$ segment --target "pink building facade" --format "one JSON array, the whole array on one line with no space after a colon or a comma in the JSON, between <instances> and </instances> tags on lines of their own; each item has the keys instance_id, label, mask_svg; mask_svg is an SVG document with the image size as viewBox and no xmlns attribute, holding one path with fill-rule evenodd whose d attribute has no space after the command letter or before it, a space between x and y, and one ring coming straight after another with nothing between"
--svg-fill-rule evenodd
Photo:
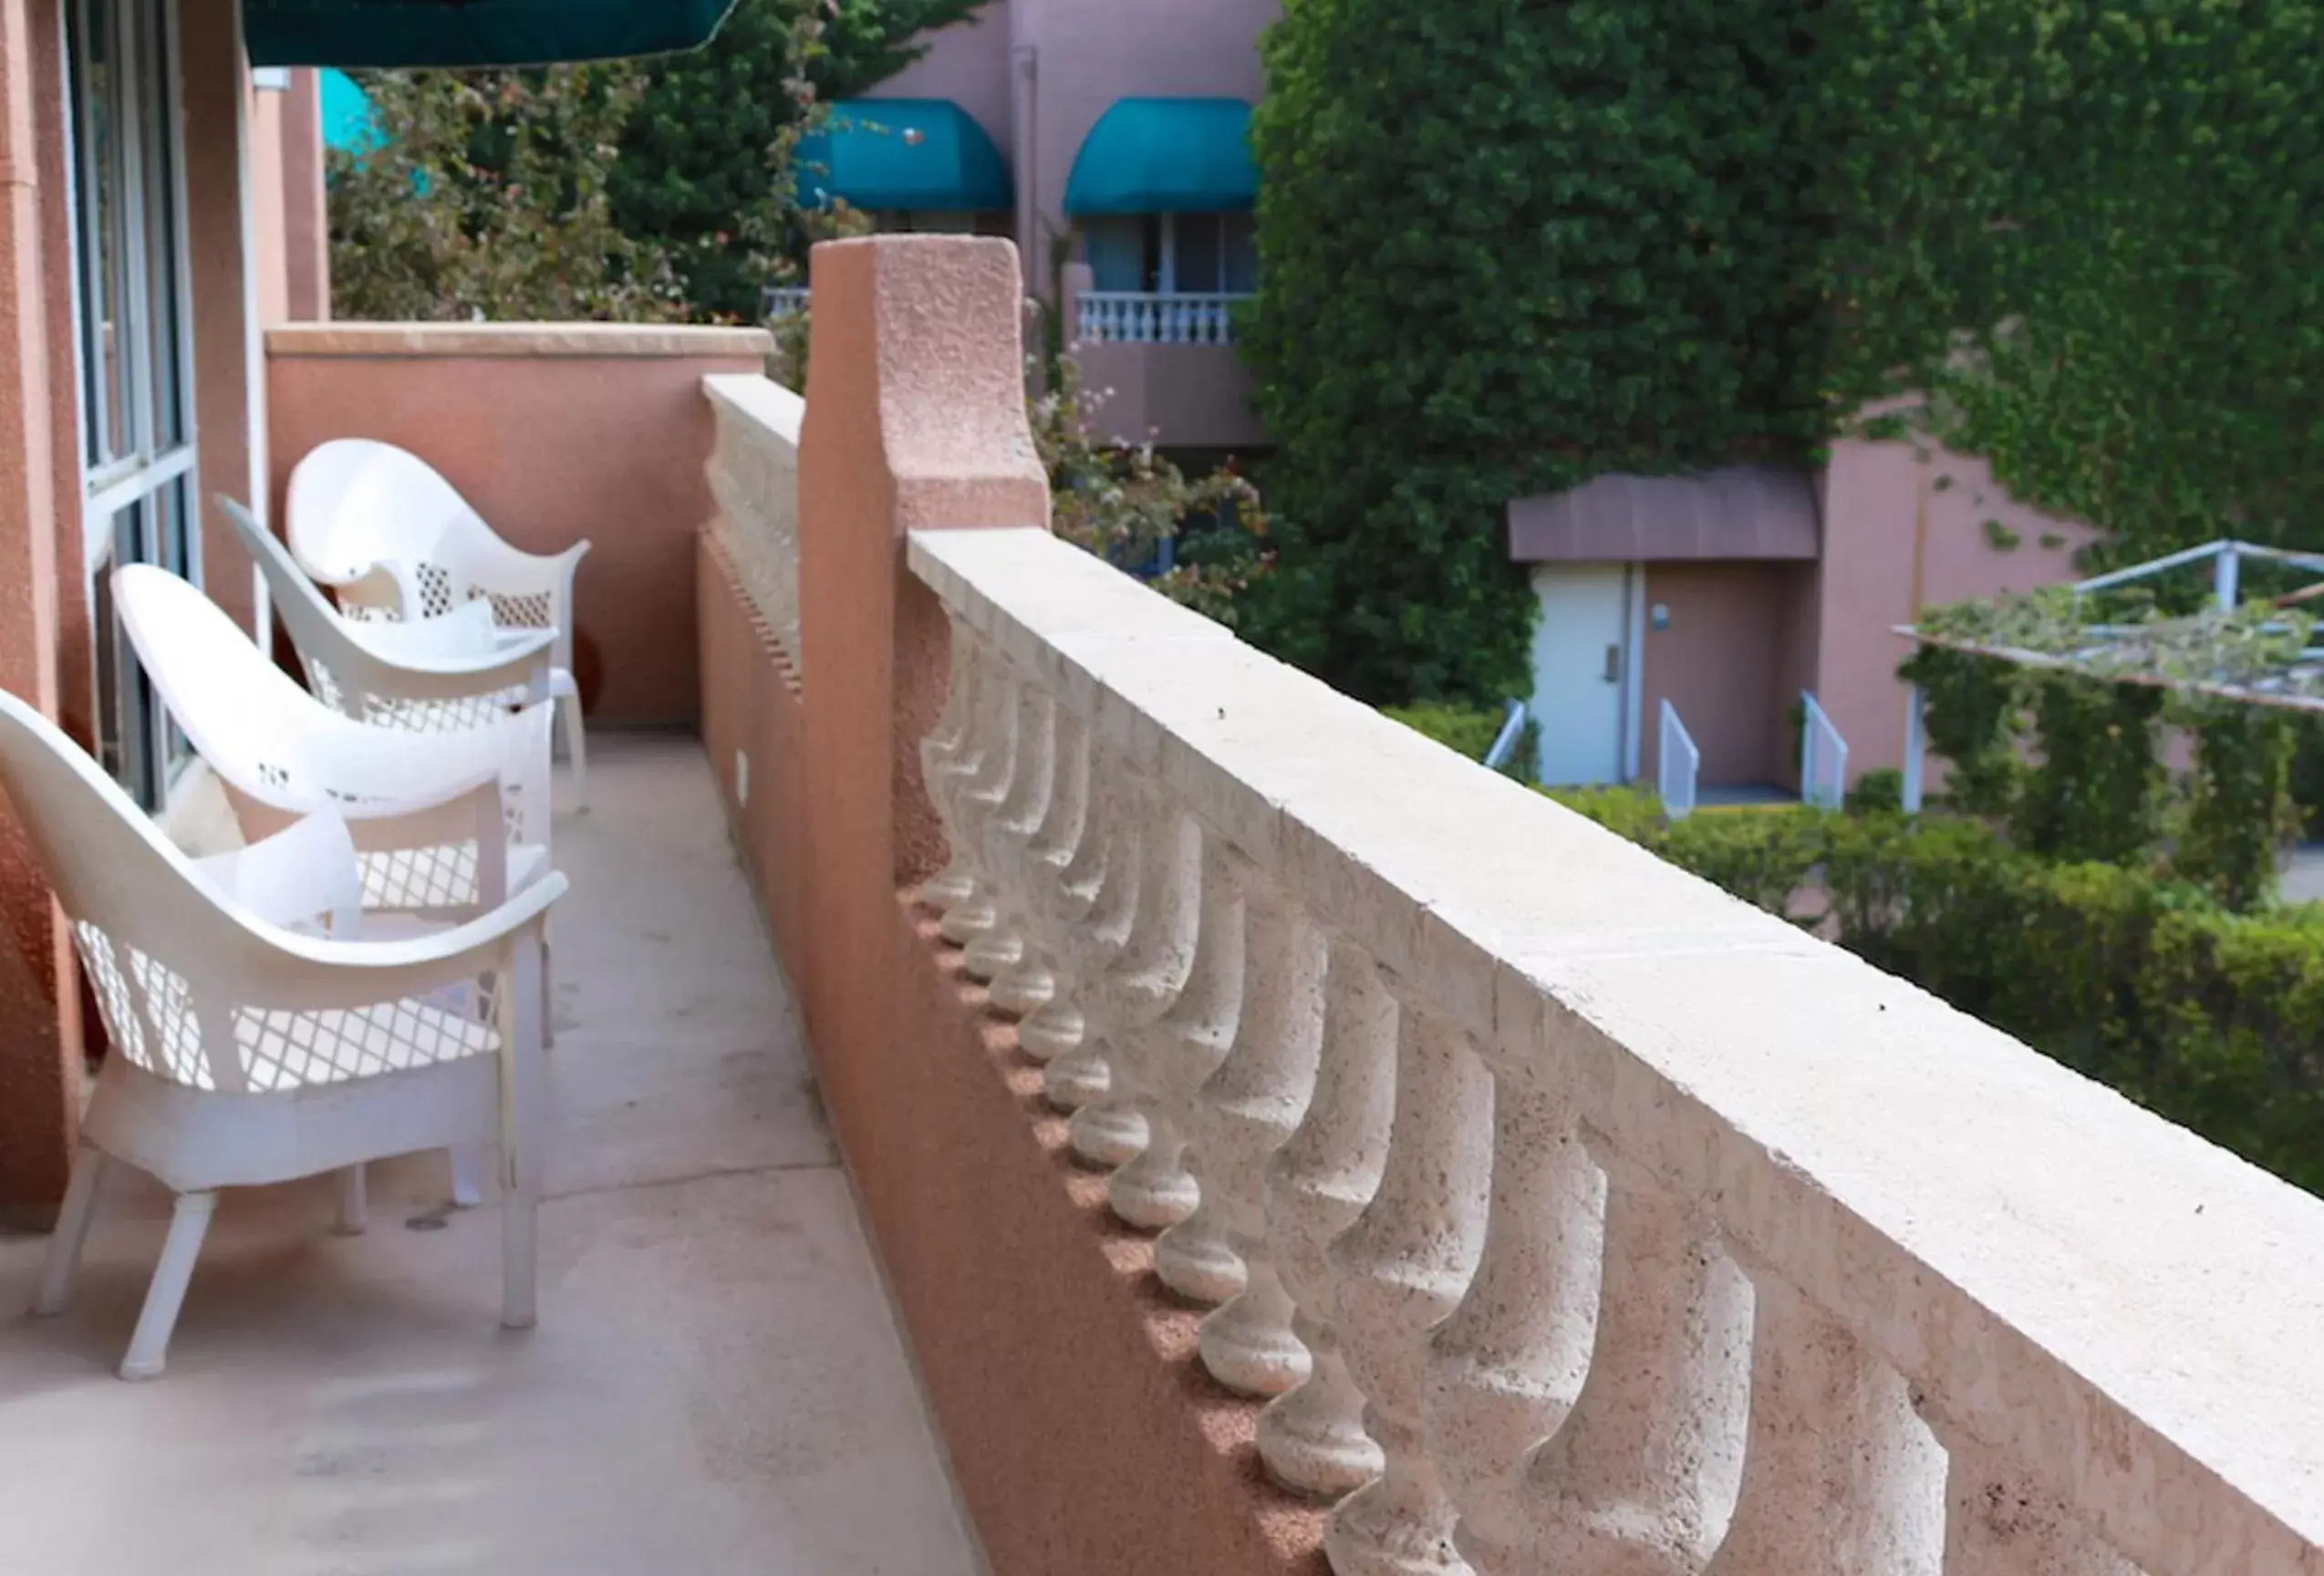
<instances>
[{"instance_id":1,"label":"pink building facade","mask_svg":"<svg viewBox=\"0 0 2324 1576\"><path fill-rule=\"evenodd\" d=\"M926 56L868 95L872 101L939 101L957 106L989 139L1009 169L1014 211L978 215L972 227L1016 239L1029 293L1060 314L1089 388L1108 391L1100 420L1113 436L1184 450L1249 451L1267 437L1250 405L1250 380L1233 352L1232 303L1250 291L1255 263L1247 189L1204 198L1193 145L1260 99L1264 85L1258 41L1281 11L1277 0L993 0L967 21L929 36ZM1097 165L1110 155L1150 161L1135 173L1154 186L1150 206L1123 189L1093 195ZM971 228L954 213L942 227Z\"/></svg>"}]
</instances>

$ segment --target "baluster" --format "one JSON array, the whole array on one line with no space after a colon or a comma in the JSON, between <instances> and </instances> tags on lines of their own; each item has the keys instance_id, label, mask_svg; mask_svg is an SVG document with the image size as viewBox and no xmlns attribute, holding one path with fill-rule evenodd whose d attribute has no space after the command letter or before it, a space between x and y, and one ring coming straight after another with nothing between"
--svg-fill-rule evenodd
<instances>
[{"instance_id":1,"label":"baluster","mask_svg":"<svg viewBox=\"0 0 2324 1576\"><path fill-rule=\"evenodd\" d=\"M1073 988L1068 996L1055 1001L1020 1031L1020 1043L1038 1057L1049 1053L1043 1078L1043 1097L1053 1108L1071 1113L1105 1100L1111 1085L1110 1067L1098 1048L1105 1003L1105 982L1135 931L1146 857L1143 830L1117 769L1093 759L1092 793L1097 834L1091 845L1100 881L1088 909L1064 930L1064 956ZM1124 1160L1143 1146L1143 1125L1124 1135ZM1084 865L1075 878L1086 880L1090 872Z\"/></svg>"},{"instance_id":2,"label":"baluster","mask_svg":"<svg viewBox=\"0 0 2324 1576\"><path fill-rule=\"evenodd\" d=\"M1158 304L1153 296L1141 296L1137 305L1137 319L1136 337L1141 342L1155 342L1159 337Z\"/></svg>"},{"instance_id":3,"label":"baluster","mask_svg":"<svg viewBox=\"0 0 2324 1576\"><path fill-rule=\"evenodd\" d=\"M1050 692L1037 682L1020 685L1017 721L1018 756L1008 793L986 824L984 845L987 866L992 872L997 921L992 930L968 945L963 966L971 976L991 980L991 1002L997 1010L1021 1016L1047 1002L1054 983L1026 935L1028 907L1035 877L1032 845L1050 812L1057 772L1055 705Z\"/></svg>"},{"instance_id":4,"label":"baluster","mask_svg":"<svg viewBox=\"0 0 2324 1576\"><path fill-rule=\"evenodd\" d=\"M1087 924L1105 884L1107 840L1092 779L1091 741L1086 722L1062 702L1053 706L1055 777L1049 814L1029 851L1033 874L1027 908L1028 965L1046 971L1050 984L1046 1000L1019 1021L1019 1048L1034 1060L1045 1063L1079 1048L1084 1020L1075 998L1081 975L1074 969L1072 936ZM1017 990L1013 980L996 983L994 997Z\"/></svg>"},{"instance_id":5,"label":"baluster","mask_svg":"<svg viewBox=\"0 0 2324 1576\"><path fill-rule=\"evenodd\" d=\"M1253 1396L1279 1396L1308 1379L1310 1354L1292 1329L1294 1304L1270 1257L1265 1208L1266 1167L1301 1124L1316 1085L1324 1021L1324 984L1328 950L1323 932L1263 880L1247 897L1248 941L1242 1020L1228 1059L1203 1087L1198 1105L1195 1141L1205 1210L1217 1207L1227 1222L1229 1245L1245 1267L1245 1286L1202 1322L1198 1347L1207 1371L1230 1390Z\"/></svg>"},{"instance_id":6,"label":"baluster","mask_svg":"<svg viewBox=\"0 0 2324 1576\"><path fill-rule=\"evenodd\" d=\"M1393 1115L1398 1009L1371 959L1354 944L1335 938L1329 942L1323 990L1323 1022L1315 1092L1299 1125L1265 1167L1264 1208L1267 1239L1277 1272L1296 1307L1292 1330L1312 1358L1309 1378L1263 1409L1256 1430L1261 1460L1277 1481L1296 1491L1333 1499L1360 1486L1382 1470L1382 1452L1363 1428L1363 1401L1339 1347L1336 1327L1336 1276L1329 1253L1330 1244L1354 1224L1376 1194L1387 1156Z\"/></svg>"},{"instance_id":7,"label":"baluster","mask_svg":"<svg viewBox=\"0 0 2324 1576\"><path fill-rule=\"evenodd\" d=\"M966 901L975 890L977 863L959 835L955 791L981 764L983 706L982 670L974 636L964 621L949 616L950 662L946 704L935 729L920 741L924 787L945 831L951 857L944 870L921 885L920 899L941 911Z\"/></svg>"},{"instance_id":8,"label":"baluster","mask_svg":"<svg viewBox=\"0 0 2324 1576\"><path fill-rule=\"evenodd\" d=\"M2009 1459L1943 1427L1929 1418L1948 1454L1944 1576L2142 1576L2138 1567L2112 1551L2057 1497L2038 1487Z\"/></svg>"},{"instance_id":9,"label":"baluster","mask_svg":"<svg viewBox=\"0 0 2324 1576\"><path fill-rule=\"evenodd\" d=\"M1943 1557L1945 1468L1942 1450L1914 1412L1904 1380L1777 1274L1754 1272L1755 1303L1749 1428L1739 1495L1731 1527L1705 1570L1712 1576L1937 1576Z\"/></svg>"},{"instance_id":10,"label":"baluster","mask_svg":"<svg viewBox=\"0 0 2324 1576\"><path fill-rule=\"evenodd\" d=\"M1195 952L1200 882L1201 836L1192 819L1142 784L1132 789L1132 811L1145 824L1138 842L1146 864L1137 882L1137 903L1130 934L1097 991L1101 1006L1099 1032L1087 1053L1113 1074L1104 1096L1075 1110L1070 1130L1074 1152L1094 1166L1118 1166L1136 1158L1149 1142L1146 1116L1122 1073L1125 1051L1172 1005L1186 982Z\"/></svg>"},{"instance_id":11,"label":"baluster","mask_svg":"<svg viewBox=\"0 0 2324 1576\"><path fill-rule=\"evenodd\" d=\"M1198 1202L1198 1187L1185 1163L1185 1110L1196 1092L1224 1060L1238 1024L1244 963L1244 886L1248 865L1220 842L1198 831L1195 835L1200 846L1200 902L1193 959L1182 988L1167 1011L1123 1041L1114 1069L1146 1119L1147 1140L1143 1152L1107 1178L1107 1205L1120 1219L1141 1229L1158 1229L1188 1219Z\"/></svg>"},{"instance_id":12,"label":"baluster","mask_svg":"<svg viewBox=\"0 0 2324 1576\"><path fill-rule=\"evenodd\" d=\"M1508 1547L1518 1531L1522 1467L1530 1451L1563 1424L1583 1385L1599 1305L1604 1189L1566 1097L1544 1088L1541 1069L1495 1045L1484 1054L1494 1075L1491 1189L1482 1256L1465 1296L1429 1343L1425 1415L1431 1458L1461 1517L1457 1544L1473 1564L1472 1544L1489 1550Z\"/></svg>"},{"instance_id":13,"label":"baluster","mask_svg":"<svg viewBox=\"0 0 2324 1576\"><path fill-rule=\"evenodd\" d=\"M1415 1010L1407 999L1397 1036L1395 1110L1387 1163L1378 1191L1355 1225L1332 1246L1338 1323L1351 1374L1367 1399L1364 1421L1384 1453L1383 1473L1341 1502L1328 1523L1324 1545L1335 1576L1452 1576L1468 1571L1453 1545L1455 1514L1426 1450L1422 1417L1428 1332L1460 1301L1482 1249L1489 1191L1492 1091L1486 1070L1458 1027L1434 1013Z\"/></svg>"},{"instance_id":14,"label":"baluster","mask_svg":"<svg viewBox=\"0 0 2324 1576\"><path fill-rule=\"evenodd\" d=\"M1753 1306L1749 1281L1722 1250L1709 1212L1697 1201L1674 1197L1641 1168L1600 1146L1606 1191L1601 1297L1587 1377L1564 1426L1530 1457L1523 1471L1516 1552L1464 1524L1457 1541L1483 1576L1527 1576L1544 1571L1608 1571L1628 1576L1698 1576L1730 1522L1741 1478L1749 1396Z\"/></svg>"},{"instance_id":15,"label":"baluster","mask_svg":"<svg viewBox=\"0 0 2324 1576\"><path fill-rule=\"evenodd\" d=\"M982 652L985 726L979 762L972 775L953 789L955 848L964 848L978 866L977 886L969 898L945 911L941 930L946 939L963 948L991 932L1000 921L991 883L993 872L984 865L986 824L1003 802L1014 775L1017 752L1017 680L998 653Z\"/></svg>"}]
</instances>

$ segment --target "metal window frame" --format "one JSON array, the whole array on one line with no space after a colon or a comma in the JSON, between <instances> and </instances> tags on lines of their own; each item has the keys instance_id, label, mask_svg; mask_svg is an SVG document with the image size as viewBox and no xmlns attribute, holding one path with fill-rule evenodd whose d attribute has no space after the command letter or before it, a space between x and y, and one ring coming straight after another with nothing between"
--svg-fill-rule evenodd
<instances>
[{"instance_id":1,"label":"metal window frame","mask_svg":"<svg viewBox=\"0 0 2324 1576\"><path fill-rule=\"evenodd\" d=\"M98 627L97 573L107 559L122 557L115 517L136 508L135 557L150 563L164 560L161 514L165 495L175 490L184 570L197 586L204 579L198 490L184 483L198 467L200 436L196 403L181 9L177 0L68 0L59 9L60 51L67 65L66 136L71 301L75 326L77 451L81 459L82 591L95 643L119 640L119 630ZM103 113L119 186L115 209L122 298L114 303L113 358L120 378L127 434L112 432L114 413L95 358L102 353L106 246L98 183L103 177L83 146L83 130L100 113L87 67L89 24L101 16L109 43ZM192 752L128 661L116 652L110 670L132 693L117 700L147 767L131 787L160 807L192 765ZM173 399L181 439L164 438L163 407ZM161 337L169 338L167 364L156 353ZM92 675L107 670L92 652ZM156 292L163 279L171 300Z\"/></svg>"}]
</instances>

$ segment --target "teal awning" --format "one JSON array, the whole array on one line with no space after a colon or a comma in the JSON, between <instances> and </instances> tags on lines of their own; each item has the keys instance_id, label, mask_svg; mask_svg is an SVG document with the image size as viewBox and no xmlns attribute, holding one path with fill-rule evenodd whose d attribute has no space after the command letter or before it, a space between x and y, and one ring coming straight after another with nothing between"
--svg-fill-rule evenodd
<instances>
[{"instance_id":1,"label":"teal awning","mask_svg":"<svg viewBox=\"0 0 2324 1576\"><path fill-rule=\"evenodd\" d=\"M1243 211L1255 206L1258 181L1248 142L1250 105L1232 98L1125 98L1115 103L1099 119L1082 144L1068 180L1063 208L1069 216Z\"/></svg>"},{"instance_id":2,"label":"teal awning","mask_svg":"<svg viewBox=\"0 0 2324 1576\"><path fill-rule=\"evenodd\" d=\"M244 36L252 65L263 67L499 67L613 58L690 49L711 37L733 0L244 0Z\"/></svg>"},{"instance_id":3,"label":"teal awning","mask_svg":"<svg viewBox=\"0 0 2324 1576\"><path fill-rule=\"evenodd\" d=\"M384 134L375 122L372 103L361 88L344 72L333 68L318 73L322 135L327 147L352 154L360 153L385 141Z\"/></svg>"},{"instance_id":4,"label":"teal awning","mask_svg":"<svg viewBox=\"0 0 2324 1576\"><path fill-rule=\"evenodd\" d=\"M835 101L822 130L802 140L794 153L802 205L819 208L836 196L860 210L877 212L970 212L1012 209L1015 192L1007 165L982 127L956 103L942 99L897 98Z\"/></svg>"}]
</instances>

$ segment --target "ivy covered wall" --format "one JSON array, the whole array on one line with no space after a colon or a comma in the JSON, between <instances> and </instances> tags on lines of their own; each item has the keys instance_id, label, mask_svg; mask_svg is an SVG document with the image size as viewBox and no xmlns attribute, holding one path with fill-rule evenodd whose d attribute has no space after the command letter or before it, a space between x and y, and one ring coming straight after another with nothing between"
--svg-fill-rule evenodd
<instances>
[{"instance_id":1,"label":"ivy covered wall","mask_svg":"<svg viewBox=\"0 0 2324 1576\"><path fill-rule=\"evenodd\" d=\"M1271 90L1256 115L1263 291L1243 338L1281 452L1270 469L1281 567L1250 613L1254 634L1355 693L1375 700L1506 695L1524 689L1530 596L1502 549L1505 503L1611 470L1666 471L1770 454L1805 463L1874 396L1911 388L1930 395L1924 419L2028 503L2104 526L2120 558L2222 534L2288 541L2324 513L2324 59L2315 0L1633 0L1413 6L1401 0L1291 0L1266 46Z\"/></svg>"}]
</instances>

